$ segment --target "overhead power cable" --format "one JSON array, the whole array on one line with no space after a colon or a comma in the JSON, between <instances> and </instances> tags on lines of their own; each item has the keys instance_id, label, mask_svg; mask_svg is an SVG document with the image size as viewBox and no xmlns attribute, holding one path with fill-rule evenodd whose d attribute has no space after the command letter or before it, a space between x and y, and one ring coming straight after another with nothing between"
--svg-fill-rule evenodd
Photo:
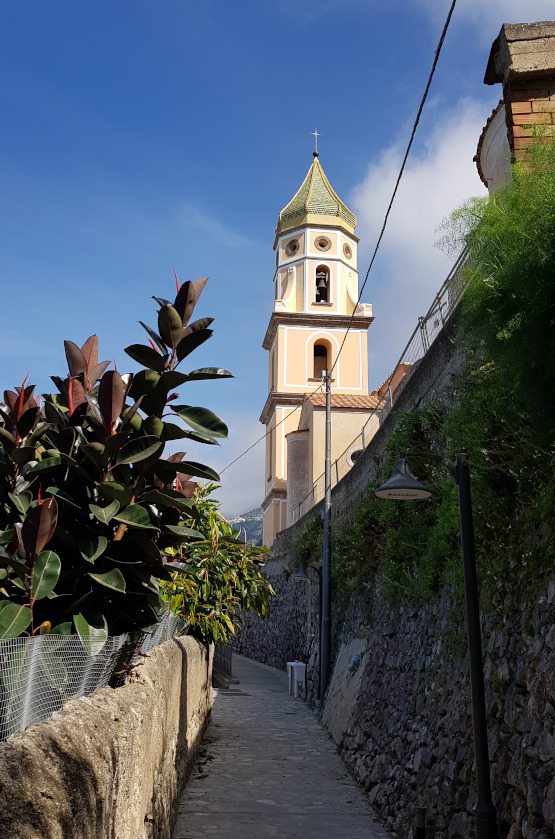
<instances>
[{"instance_id":1,"label":"overhead power cable","mask_svg":"<svg viewBox=\"0 0 555 839\"><path fill-rule=\"evenodd\" d=\"M452 1L436 50L433 63L412 129L408 144L384 219L381 230L353 311L340 347L330 371L330 375L335 369L356 315L356 311L359 305L371 271L373 266L385 232L389 217L405 168L412 146L421 115L429 92L441 51L456 4L457 0ZM244 456L284 422L293 413L298 410L298 405L285 415L280 422L271 428L222 469L220 475ZM322 388L322 384L304 398L305 400Z\"/></svg>"}]
</instances>

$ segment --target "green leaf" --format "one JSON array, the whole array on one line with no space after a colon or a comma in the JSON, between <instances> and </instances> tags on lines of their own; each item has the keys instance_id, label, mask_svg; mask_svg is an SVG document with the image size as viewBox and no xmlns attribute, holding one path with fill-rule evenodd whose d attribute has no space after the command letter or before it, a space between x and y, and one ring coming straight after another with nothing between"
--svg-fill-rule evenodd
<instances>
[{"instance_id":1,"label":"green leaf","mask_svg":"<svg viewBox=\"0 0 555 839\"><path fill-rule=\"evenodd\" d=\"M212 335L213 331L209 329L201 329L191 333L182 338L177 348L177 356L179 361L181 361L199 346L209 339Z\"/></svg>"},{"instance_id":2,"label":"green leaf","mask_svg":"<svg viewBox=\"0 0 555 839\"><path fill-rule=\"evenodd\" d=\"M87 562L94 563L97 558L103 554L107 547L108 543L108 539L103 536L97 536L89 538L84 537L78 540L79 551L83 557Z\"/></svg>"},{"instance_id":3,"label":"green leaf","mask_svg":"<svg viewBox=\"0 0 555 839\"><path fill-rule=\"evenodd\" d=\"M232 378L235 376L230 372L222 368L209 367L205 368L200 368L189 373L188 378L189 381L194 381L214 379L225 378Z\"/></svg>"},{"instance_id":4,"label":"green leaf","mask_svg":"<svg viewBox=\"0 0 555 839\"><path fill-rule=\"evenodd\" d=\"M143 428L144 432L148 435L154 436L160 439L163 433L164 429L164 423L159 417L155 416L149 416L143 423Z\"/></svg>"},{"instance_id":5,"label":"green leaf","mask_svg":"<svg viewBox=\"0 0 555 839\"><path fill-rule=\"evenodd\" d=\"M227 438L228 434L228 428L221 418L211 411L205 408L183 405L179 405L171 407L193 430L217 438Z\"/></svg>"},{"instance_id":6,"label":"green leaf","mask_svg":"<svg viewBox=\"0 0 555 839\"><path fill-rule=\"evenodd\" d=\"M98 583L106 587L125 594L126 588L125 578L119 569L114 568L107 572L102 574L96 574L88 571L88 576L90 577Z\"/></svg>"},{"instance_id":7,"label":"green leaf","mask_svg":"<svg viewBox=\"0 0 555 839\"><path fill-rule=\"evenodd\" d=\"M105 466L108 460L108 456L105 450L105 445L99 442L94 442L90 443L80 445L80 450L97 468L102 470Z\"/></svg>"},{"instance_id":8,"label":"green leaf","mask_svg":"<svg viewBox=\"0 0 555 839\"><path fill-rule=\"evenodd\" d=\"M160 382L165 389L166 393L178 387L182 384L188 381L188 375L179 371L172 370L165 373L161 376Z\"/></svg>"},{"instance_id":9,"label":"green leaf","mask_svg":"<svg viewBox=\"0 0 555 839\"><path fill-rule=\"evenodd\" d=\"M9 454L13 452L16 447L16 440L14 436L4 428L0 425L0 442L4 447Z\"/></svg>"},{"instance_id":10,"label":"green leaf","mask_svg":"<svg viewBox=\"0 0 555 839\"><path fill-rule=\"evenodd\" d=\"M32 615L31 611L27 606L23 606L5 600L0 602L0 639L15 638L22 634L30 624L32 619Z\"/></svg>"},{"instance_id":11,"label":"green leaf","mask_svg":"<svg viewBox=\"0 0 555 839\"><path fill-rule=\"evenodd\" d=\"M43 437L45 433L53 427L53 424L49 422L43 422L38 424L33 432L27 437L26 442L26 447L30 447L32 446ZM65 420L63 420L63 416L56 407L55 411L56 409L62 418L62 422L65 426ZM50 403L46 403L47 406Z\"/></svg>"},{"instance_id":12,"label":"green leaf","mask_svg":"<svg viewBox=\"0 0 555 839\"><path fill-rule=\"evenodd\" d=\"M195 540L204 540L204 536L200 533L192 528L188 528L180 526L166 525L163 530L171 533L181 537L183 542Z\"/></svg>"},{"instance_id":13,"label":"green leaf","mask_svg":"<svg viewBox=\"0 0 555 839\"><path fill-rule=\"evenodd\" d=\"M182 428L172 423L165 422L163 430L161 435L161 439L165 442L170 440L181 439L188 436L188 432L187 432Z\"/></svg>"},{"instance_id":14,"label":"green leaf","mask_svg":"<svg viewBox=\"0 0 555 839\"><path fill-rule=\"evenodd\" d=\"M81 509L81 505L75 502L75 500L66 492L54 486L49 486L46 491L46 495L54 495L58 499L63 501L75 509Z\"/></svg>"},{"instance_id":15,"label":"green leaf","mask_svg":"<svg viewBox=\"0 0 555 839\"><path fill-rule=\"evenodd\" d=\"M158 316L158 327L159 333L162 339L167 346L175 349L181 340L183 333L183 326L181 317L174 307L170 303L161 307Z\"/></svg>"},{"instance_id":16,"label":"green leaf","mask_svg":"<svg viewBox=\"0 0 555 839\"><path fill-rule=\"evenodd\" d=\"M179 491L166 489L164 490L150 490L145 496L145 501L150 504L156 505L161 507L168 506L173 506L183 510L189 510L194 504L194 500L185 498Z\"/></svg>"},{"instance_id":17,"label":"green leaf","mask_svg":"<svg viewBox=\"0 0 555 839\"><path fill-rule=\"evenodd\" d=\"M50 469L52 469L62 465L62 457L49 457L51 458L46 458L40 461L34 466L30 468L26 474L27 478L34 476Z\"/></svg>"},{"instance_id":18,"label":"green leaf","mask_svg":"<svg viewBox=\"0 0 555 839\"><path fill-rule=\"evenodd\" d=\"M131 488L119 482L113 481L99 483L98 489L103 498L110 501L118 501L120 505L120 508L126 507L130 502L133 494Z\"/></svg>"},{"instance_id":19,"label":"green leaf","mask_svg":"<svg viewBox=\"0 0 555 839\"><path fill-rule=\"evenodd\" d=\"M37 459L36 448L33 446L23 446L13 450L10 455L13 462L20 466L24 465L24 464Z\"/></svg>"},{"instance_id":20,"label":"green leaf","mask_svg":"<svg viewBox=\"0 0 555 839\"><path fill-rule=\"evenodd\" d=\"M108 635L108 625L105 617L101 615L95 618L96 624L89 623L83 615L80 613L73 616L73 621L78 634L84 649L87 654L93 657L99 654L105 645Z\"/></svg>"},{"instance_id":21,"label":"green leaf","mask_svg":"<svg viewBox=\"0 0 555 839\"><path fill-rule=\"evenodd\" d=\"M160 373L164 370L168 356L160 354L150 347L139 344L135 344L125 348L125 351L130 357L147 368L152 369Z\"/></svg>"},{"instance_id":22,"label":"green leaf","mask_svg":"<svg viewBox=\"0 0 555 839\"><path fill-rule=\"evenodd\" d=\"M25 515L33 498L31 492L27 491L16 494L9 492L8 495L19 512Z\"/></svg>"},{"instance_id":23,"label":"green leaf","mask_svg":"<svg viewBox=\"0 0 555 839\"><path fill-rule=\"evenodd\" d=\"M51 629L50 635L72 635L72 629L73 625L71 621L69 622L65 622L56 626Z\"/></svg>"},{"instance_id":24,"label":"green leaf","mask_svg":"<svg viewBox=\"0 0 555 839\"><path fill-rule=\"evenodd\" d=\"M194 462L186 462L184 461L179 464L180 468L179 471L192 477L198 477L219 482L220 479L218 474L213 470L205 465Z\"/></svg>"},{"instance_id":25,"label":"green leaf","mask_svg":"<svg viewBox=\"0 0 555 839\"><path fill-rule=\"evenodd\" d=\"M137 463L151 457L156 457L163 451L164 445L156 436L146 436L132 439L122 447L116 461L116 465Z\"/></svg>"},{"instance_id":26,"label":"green leaf","mask_svg":"<svg viewBox=\"0 0 555 839\"><path fill-rule=\"evenodd\" d=\"M141 321L138 321L143 327L154 342L158 347L163 356L166 352L166 348L161 339L159 335L150 327Z\"/></svg>"},{"instance_id":27,"label":"green leaf","mask_svg":"<svg viewBox=\"0 0 555 839\"><path fill-rule=\"evenodd\" d=\"M128 525L129 527L141 529L158 529L151 522L147 510L137 504L135 504L127 507L114 517L115 520L121 523Z\"/></svg>"},{"instance_id":28,"label":"green leaf","mask_svg":"<svg viewBox=\"0 0 555 839\"><path fill-rule=\"evenodd\" d=\"M35 563L31 583L31 597L33 601L42 599L51 593L59 578L61 567L61 562L59 556L51 550L45 550L40 553Z\"/></svg>"},{"instance_id":29,"label":"green leaf","mask_svg":"<svg viewBox=\"0 0 555 839\"><path fill-rule=\"evenodd\" d=\"M89 509L98 520L104 524L108 524L118 511L120 508L120 503L116 500L105 507L101 507L93 504L89 504Z\"/></svg>"}]
</instances>

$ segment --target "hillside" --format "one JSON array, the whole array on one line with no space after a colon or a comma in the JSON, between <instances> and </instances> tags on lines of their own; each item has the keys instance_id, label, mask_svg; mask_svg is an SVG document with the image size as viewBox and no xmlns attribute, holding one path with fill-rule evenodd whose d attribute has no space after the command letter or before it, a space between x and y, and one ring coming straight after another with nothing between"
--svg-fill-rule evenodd
<instances>
[{"instance_id":1,"label":"hillside","mask_svg":"<svg viewBox=\"0 0 555 839\"><path fill-rule=\"evenodd\" d=\"M254 545L262 545L262 527L263 511L260 507L230 519L229 522L235 529L241 528L241 537L246 532L247 543Z\"/></svg>"}]
</instances>

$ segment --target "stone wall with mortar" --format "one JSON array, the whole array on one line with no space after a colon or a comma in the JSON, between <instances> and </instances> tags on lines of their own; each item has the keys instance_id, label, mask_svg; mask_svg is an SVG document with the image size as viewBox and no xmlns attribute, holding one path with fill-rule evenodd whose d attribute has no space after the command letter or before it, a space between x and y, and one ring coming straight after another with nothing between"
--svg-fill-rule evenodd
<instances>
[{"instance_id":1,"label":"stone wall with mortar","mask_svg":"<svg viewBox=\"0 0 555 839\"><path fill-rule=\"evenodd\" d=\"M334 668L322 714L323 721L338 744L347 764L367 791L370 802L399 839L412 839L417 806L427 807L427 836L436 839L468 839L473 836L474 774L468 674L465 656L464 616L461 607L455 607L448 591L441 592L435 603L414 612L401 608L393 611L383 603L379 574L371 603L352 602L340 622L335 620ZM509 589L499 593L503 609L483 617L487 703L494 794L504 838L553 839L555 831L555 577L548 576L530 587L526 597ZM276 537L273 557L265 569L279 596L273 606L269 624L247 616L235 647L244 654L283 669L286 661L301 658L309 638L317 633L317 584L293 582L293 544L306 525L306 517ZM376 476L376 464L382 458L387 443L402 414L433 402L449 406L457 402L457 381L464 363L456 336L457 323L452 321L408 381L399 400L364 453L333 492L332 541L334 524L348 521L356 500ZM360 656L360 667L352 669L353 656ZM315 695L314 685L309 686L309 698Z\"/></svg>"},{"instance_id":2,"label":"stone wall with mortar","mask_svg":"<svg viewBox=\"0 0 555 839\"><path fill-rule=\"evenodd\" d=\"M191 638L171 639L155 649L130 673L124 686L116 689L105 688L90 696L69 702L49 720L13 736L0 746L0 835L14 839L170 839L173 826L173 810L189 771L209 715L212 699L211 676L211 653Z\"/></svg>"}]
</instances>

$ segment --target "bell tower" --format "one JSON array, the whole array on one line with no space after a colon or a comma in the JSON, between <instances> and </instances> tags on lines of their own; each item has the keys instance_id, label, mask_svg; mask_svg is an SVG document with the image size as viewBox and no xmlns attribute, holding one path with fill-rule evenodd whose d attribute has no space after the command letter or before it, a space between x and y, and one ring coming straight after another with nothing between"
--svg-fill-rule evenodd
<instances>
[{"instance_id":1,"label":"bell tower","mask_svg":"<svg viewBox=\"0 0 555 839\"><path fill-rule=\"evenodd\" d=\"M287 469L287 434L299 430L299 420L305 396L316 389L322 380L322 371L333 368L331 387L333 393L368 397L367 330L373 319L371 304L357 305L358 289L356 218L336 194L328 181L315 150L313 162L298 192L280 213L275 237L276 269L274 276L274 305L263 346L269 353L268 397L259 420L267 427L263 543L271 546L277 533L286 527Z\"/></svg>"}]
</instances>

